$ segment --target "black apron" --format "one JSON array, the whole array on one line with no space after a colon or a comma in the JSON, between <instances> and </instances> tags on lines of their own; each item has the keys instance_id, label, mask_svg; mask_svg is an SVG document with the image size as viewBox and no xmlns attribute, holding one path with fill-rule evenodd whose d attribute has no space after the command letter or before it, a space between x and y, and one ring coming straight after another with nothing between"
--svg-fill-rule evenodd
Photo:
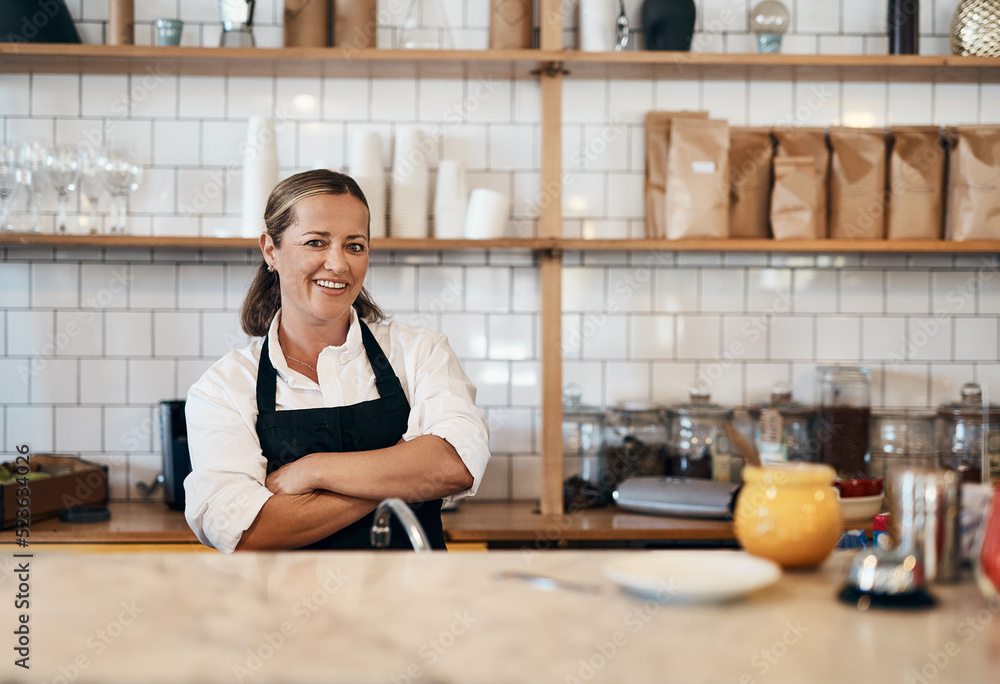
<instances>
[{"instance_id":1,"label":"black apron","mask_svg":"<svg viewBox=\"0 0 1000 684\"><path fill-rule=\"evenodd\" d=\"M348 452L380 449L397 445L407 428L410 407L400 383L382 349L365 323L359 319L364 348L375 376L379 398L348 406L275 411L277 373L269 358L268 340L264 340L259 363L256 389L258 410L256 429L267 464L268 473L307 454L318 452ZM328 537L303 548L308 549L371 549L370 532L374 519L374 511ZM409 504L425 530L433 548L445 549L441 516L441 499ZM405 530L393 514L389 549L413 549Z\"/></svg>"}]
</instances>

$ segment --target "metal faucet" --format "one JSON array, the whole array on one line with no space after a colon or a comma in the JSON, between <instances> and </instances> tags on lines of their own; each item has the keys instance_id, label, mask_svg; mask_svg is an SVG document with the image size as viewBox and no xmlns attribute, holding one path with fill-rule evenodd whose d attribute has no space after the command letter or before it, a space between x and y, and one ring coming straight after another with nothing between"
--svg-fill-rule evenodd
<instances>
[{"instance_id":1,"label":"metal faucet","mask_svg":"<svg viewBox=\"0 0 1000 684\"><path fill-rule=\"evenodd\" d=\"M375 511L374 520L370 533L371 545L376 548L385 548L389 545L391 538L391 532L389 523L391 512L395 512L400 521L404 526L415 552L430 551L431 545L425 531L415 515L405 502L398 498L389 498L382 501Z\"/></svg>"}]
</instances>

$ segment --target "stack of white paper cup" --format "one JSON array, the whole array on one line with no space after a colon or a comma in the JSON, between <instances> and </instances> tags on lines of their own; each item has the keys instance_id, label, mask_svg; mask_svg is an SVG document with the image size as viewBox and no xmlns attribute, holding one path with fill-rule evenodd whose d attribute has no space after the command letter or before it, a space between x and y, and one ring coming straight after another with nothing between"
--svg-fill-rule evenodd
<instances>
[{"instance_id":1,"label":"stack of white paper cup","mask_svg":"<svg viewBox=\"0 0 1000 684\"><path fill-rule=\"evenodd\" d=\"M469 199L464 230L465 237L471 239L484 239L501 238L505 236L509 213L507 196L492 189L473 189Z\"/></svg>"},{"instance_id":2,"label":"stack of white paper cup","mask_svg":"<svg viewBox=\"0 0 1000 684\"><path fill-rule=\"evenodd\" d=\"M264 213L268 197L278 181L279 167L273 118L265 117L251 117L248 123L247 144L243 154L242 221L241 236L251 238L258 238L264 229Z\"/></svg>"},{"instance_id":3,"label":"stack of white paper cup","mask_svg":"<svg viewBox=\"0 0 1000 684\"><path fill-rule=\"evenodd\" d=\"M434 204L434 238L453 239L463 237L468 201L467 181L464 165L460 160L446 159L439 162Z\"/></svg>"},{"instance_id":4,"label":"stack of white paper cup","mask_svg":"<svg viewBox=\"0 0 1000 684\"><path fill-rule=\"evenodd\" d=\"M386 237L386 215L387 193L385 170L383 165L381 138L377 131L356 131L352 136L349 154L349 165L348 172L360 186L368 202L370 213L370 237L375 238Z\"/></svg>"},{"instance_id":5,"label":"stack of white paper cup","mask_svg":"<svg viewBox=\"0 0 1000 684\"><path fill-rule=\"evenodd\" d=\"M414 128L397 130L393 160L390 221L389 233L390 237L409 238L424 238L428 237L429 169L426 141L422 130Z\"/></svg>"},{"instance_id":6,"label":"stack of white paper cup","mask_svg":"<svg viewBox=\"0 0 1000 684\"><path fill-rule=\"evenodd\" d=\"M618 3L611 0L581 0L579 7L579 23L580 49L584 51L614 51L617 28Z\"/></svg>"}]
</instances>

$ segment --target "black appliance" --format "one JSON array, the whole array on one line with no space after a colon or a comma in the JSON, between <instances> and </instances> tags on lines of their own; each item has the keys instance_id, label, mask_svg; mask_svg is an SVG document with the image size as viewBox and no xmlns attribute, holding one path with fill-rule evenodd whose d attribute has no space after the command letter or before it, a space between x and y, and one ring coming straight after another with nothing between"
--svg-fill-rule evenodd
<instances>
[{"instance_id":1,"label":"black appliance","mask_svg":"<svg viewBox=\"0 0 1000 684\"><path fill-rule=\"evenodd\" d=\"M183 510L185 505L184 479L191 471L191 465L187 437L184 400L161 401L159 405L163 467L164 500L169 507L176 510Z\"/></svg>"},{"instance_id":2,"label":"black appliance","mask_svg":"<svg viewBox=\"0 0 1000 684\"><path fill-rule=\"evenodd\" d=\"M57 43L81 43L80 38L64 0L3 0L0 4L0 42Z\"/></svg>"}]
</instances>

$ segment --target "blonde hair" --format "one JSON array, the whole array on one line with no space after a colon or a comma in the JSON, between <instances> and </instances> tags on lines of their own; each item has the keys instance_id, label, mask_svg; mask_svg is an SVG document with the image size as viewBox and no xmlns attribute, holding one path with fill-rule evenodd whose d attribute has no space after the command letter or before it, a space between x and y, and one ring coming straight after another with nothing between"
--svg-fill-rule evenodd
<instances>
[{"instance_id":1,"label":"blonde hair","mask_svg":"<svg viewBox=\"0 0 1000 684\"><path fill-rule=\"evenodd\" d=\"M323 169L317 169L296 174L278 183L269 195L264 214L265 230L276 247L280 247L283 232L295 222L295 208L298 202L308 197L325 194L338 195L350 195L361 201L367 209L368 204L363 192L355 180L348 175ZM248 335L262 337L266 335L274 316L281 306L279 277L277 271L269 271L263 257L241 307L240 317L241 327ZM360 318L376 322L384 319L385 315L363 287L352 305Z\"/></svg>"}]
</instances>

